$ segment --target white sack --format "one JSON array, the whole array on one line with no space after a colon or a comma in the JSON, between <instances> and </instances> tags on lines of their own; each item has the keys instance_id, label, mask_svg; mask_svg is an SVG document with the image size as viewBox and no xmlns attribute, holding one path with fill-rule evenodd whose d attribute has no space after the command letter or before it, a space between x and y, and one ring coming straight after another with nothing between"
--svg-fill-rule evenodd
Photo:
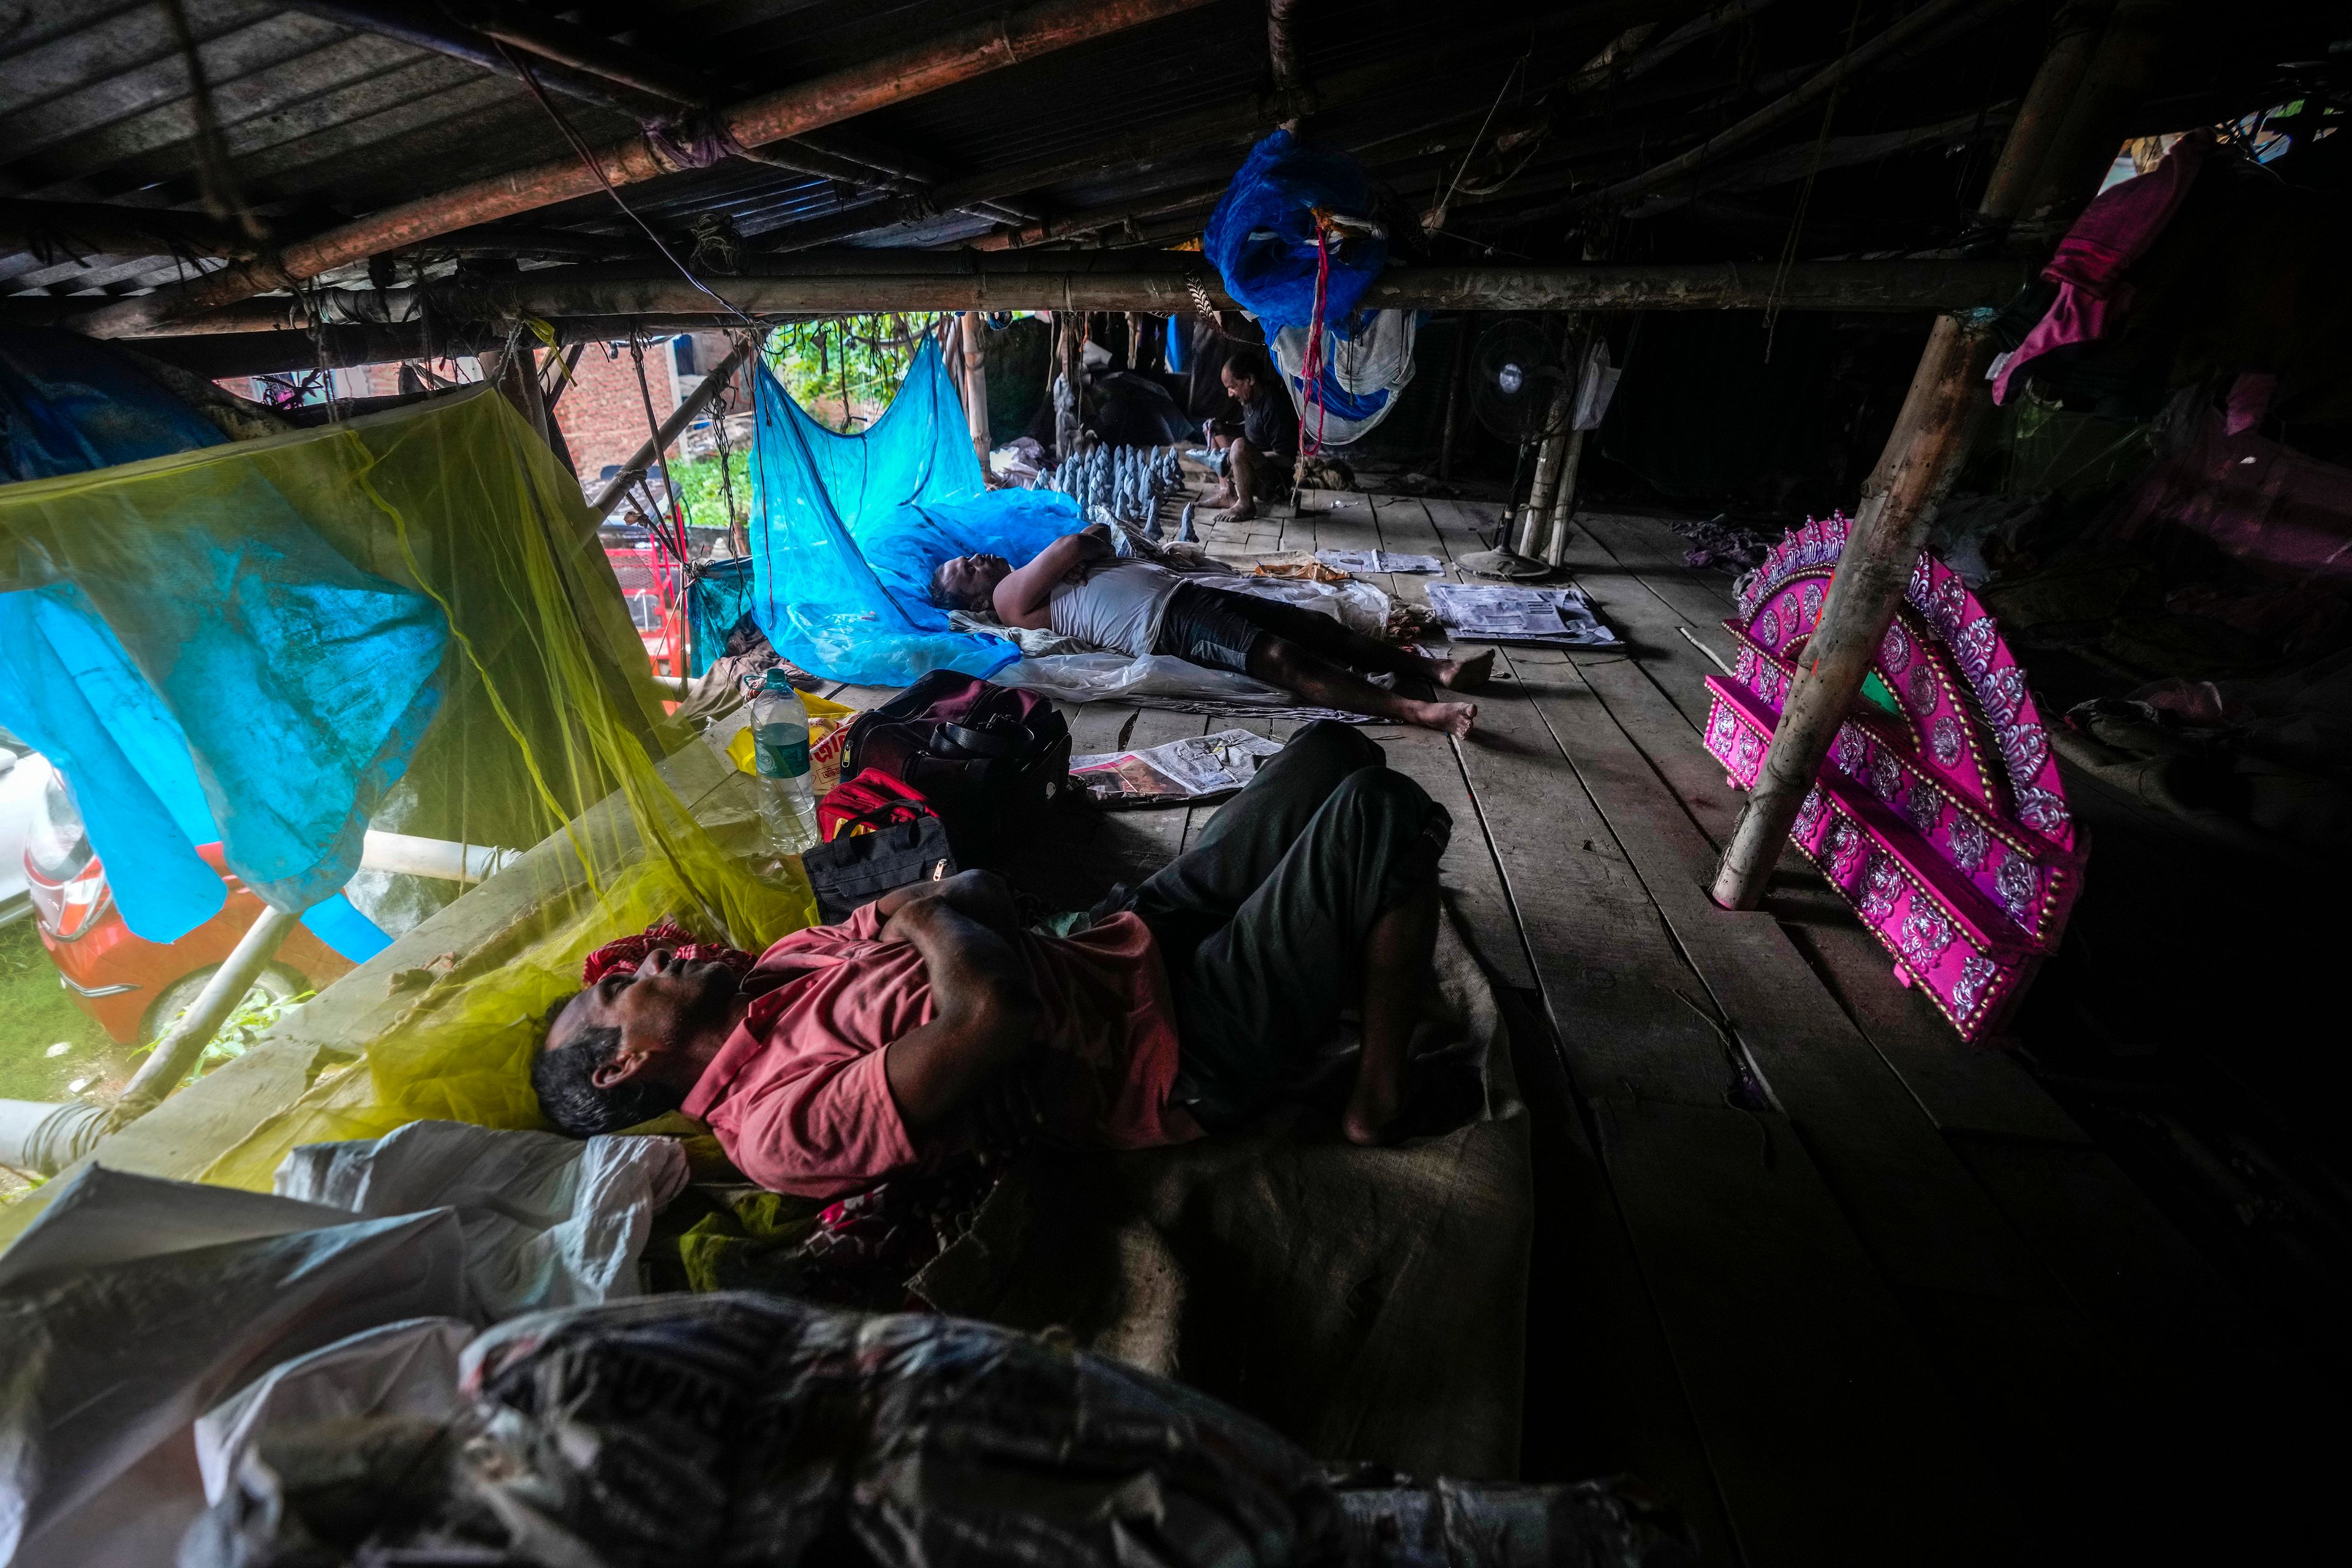
<instances>
[{"instance_id":1,"label":"white sack","mask_svg":"<svg viewBox=\"0 0 2352 1568\"><path fill-rule=\"evenodd\" d=\"M467 1276L483 1316L491 1322L531 1310L593 1304L642 1292L637 1267L654 1212L682 1191L689 1176L685 1152L675 1140L655 1137L603 1136L579 1141L544 1132L491 1129L451 1121L419 1121L377 1140L307 1145L292 1151L275 1173L278 1194L369 1215L390 1215L446 1205L457 1210L463 1231Z\"/></svg>"},{"instance_id":2,"label":"white sack","mask_svg":"<svg viewBox=\"0 0 2352 1568\"><path fill-rule=\"evenodd\" d=\"M43 1210L0 1256L0 1294L76 1272L137 1258L347 1223L345 1212L237 1189L165 1180L88 1164L60 1183Z\"/></svg>"},{"instance_id":3,"label":"white sack","mask_svg":"<svg viewBox=\"0 0 2352 1568\"><path fill-rule=\"evenodd\" d=\"M441 1420L456 1416L463 1403L457 1392L458 1356L476 1332L474 1325L460 1319L436 1317L391 1323L362 1331L274 1367L197 1420L193 1433L206 1501L217 1502L231 1483L239 1458L248 1448L271 1434L321 1420L370 1415L409 1415Z\"/></svg>"},{"instance_id":4,"label":"white sack","mask_svg":"<svg viewBox=\"0 0 2352 1568\"><path fill-rule=\"evenodd\" d=\"M139 1564L149 1561L205 1504L190 1428L194 1418L269 1366L388 1321L467 1314L464 1261L457 1217L447 1211L327 1226L109 1262L67 1273L26 1270L0 1301L0 1563ZM173 1205L184 1204L200 1226L220 1208L221 1190L136 1178L112 1186L148 1212L125 1218L111 1205L79 1205L117 1237L141 1228L168 1234ZM52 1207L40 1228L71 1221Z\"/></svg>"}]
</instances>

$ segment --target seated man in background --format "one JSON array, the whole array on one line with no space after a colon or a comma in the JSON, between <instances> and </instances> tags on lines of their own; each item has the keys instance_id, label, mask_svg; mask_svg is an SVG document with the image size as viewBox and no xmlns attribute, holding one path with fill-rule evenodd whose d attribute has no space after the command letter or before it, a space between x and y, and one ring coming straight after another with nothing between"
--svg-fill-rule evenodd
<instances>
[{"instance_id":1,"label":"seated man in background","mask_svg":"<svg viewBox=\"0 0 2352 1568\"><path fill-rule=\"evenodd\" d=\"M574 1137L614 1131L677 1108L706 1121L736 1167L768 1189L822 1198L856 1192L961 1148L990 1145L1009 1124L1080 1143L1131 1150L1231 1131L1311 1073L1344 1008L1360 1011L1363 1046L1341 1130L1361 1144L1393 1136L1404 1107L1406 1050L1428 986L1438 910L1436 871L1451 820L1413 782L1387 769L1377 743L1328 721L1302 731L1215 818L1200 843L1141 885L1118 911L1067 940L1022 930L1003 881L984 871L906 887L860 909L844 924L793 932L755 961L726 952L686 962L659 945L559 1005L531 1073L547 1121Z\"/></svg>"},{"instance_id":2,"label":"seated man in background","mask_svg":"<svg viewBox=\"0 0 2352 1568\"><path fill-rule=\"evenodd\" d=\"M1237 345L1220 373L1227 393L1241 407L1238 421L1211 421L1204 431L1211 445L1227 454L1223 481L1206 504L1229 509L1219 513L1216 521L1239 521L1256 517L1259 499L1278 497L1289 489L1296 452L1294 412L1263 349Z\"/></svg>"},{"instance_id":3,"label":"seated man in background","mask_svg":"<svg viewBox=\"0 0 2352 1568\"><path fill-rule=\"evenodd\" d=\"M1155 563L1115 556L1107 527L1097 524L1055 541L1017 571L1002 555L980 554L951 558L936 570L929 588L934 603L992 616L1008 626L1040 628L1137 657L1158 654L1239 673L1297 694L1311 704L1372 715L1457 734L1469 733L1477 712L1475 703L1455 700L1423 700L1370 684L1358 670L1423 679L1445 690L1475 690L1492 673L1492 651L1467 661L1433 660L1350 631L1333 617L1279 602L1202 585Z\"/></svg>"}]
</instances>

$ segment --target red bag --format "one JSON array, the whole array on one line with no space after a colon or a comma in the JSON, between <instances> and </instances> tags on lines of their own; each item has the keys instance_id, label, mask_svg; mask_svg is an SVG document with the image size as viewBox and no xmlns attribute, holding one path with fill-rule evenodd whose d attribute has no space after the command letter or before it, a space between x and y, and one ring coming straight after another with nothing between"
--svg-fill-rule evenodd
<instances>
[{"instance_id":1,"label":"red bag","mask_svg":"<svg viewBox=\"0 0 2352 1568\"><path fill-rule=\"evenodd\" d=\"M869 767L829 790L817 804L816 814L820 841L831 843L845 830L852 836L873 832L882 826L938 816L923 794L878 768Z\"/></svg>"},{"instance_id":2,"label":"red bag","mask_svg":"<svg viewBox=\"0 0 2352 1568\"><path fill-rule=\"evenodd\" d=\"M933 671L849 727L843 768L845 773L877 770L919 791L943 822L962 865L992 865L1018 837L1039 826L1045 813L1066 786L1071 739L1066 723L1047 700L1029 691L1003 688L951 671Z\"/></svg>"},{"instance_id":3,"label":"red bag","mask_svg":"<svg viewBox=\"0 0 2352 1568\"><path fill-rule=\"evenodd\" d=\"M825 922L844 921L859 905L913 881L942 879L959 868L942 821L921 794L889 774L869 767L829 790L816 806L821 842L803 853L801 859Z\"/></svg>"}]
</instances>

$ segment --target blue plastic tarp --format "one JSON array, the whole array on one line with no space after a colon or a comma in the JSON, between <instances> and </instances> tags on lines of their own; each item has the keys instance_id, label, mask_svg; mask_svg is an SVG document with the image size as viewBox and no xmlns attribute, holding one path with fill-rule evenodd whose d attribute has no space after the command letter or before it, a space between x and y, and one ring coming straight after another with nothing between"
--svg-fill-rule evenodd
<instances>
[{"instance_id":1,"label":"blue plastic tarp","mask_svg":"<svg viewBox=\"0 0 2352 1568\"><path fill-rule=\"evenodd\" d=\"M225 469L170 491L132 469L121 489L59 489L68 476L222 442L218 431L92 343L7 333L0 344L0 394L12 476L38 482L5 492L12 553L0 563L0 721L48 758L67 780L126 924L146 941L172 942L218 913L226 889L195 847L219 841L230 869L269 903L303 912L310 930L354 962L378 952L389 939L340 895L356 868L369 814L403 771L438 706L446 622L429 598L352 567L267 485Z\"/></svg>"},{"instance_id":2,"label":"blue plastic tarp","mask_svg":"<svg viewBox=\"0 0 2352 1568\"><path fill-rule=\"evenodd\" d=\"M1053 540L1084 526L1074 501L1053 491L987 490L961 401L933 342L925 341L888 409L862 433L831 432L801 409L763 365L756 375L756 436L752 450L751 612L779 654L815 674L855 684L900 687L936 668L986 678L1019 656L1008 639L951 630L947 612L929 600L929 579L941 561L984 551L1024 563Z\"/></svg>"}]
</instances>

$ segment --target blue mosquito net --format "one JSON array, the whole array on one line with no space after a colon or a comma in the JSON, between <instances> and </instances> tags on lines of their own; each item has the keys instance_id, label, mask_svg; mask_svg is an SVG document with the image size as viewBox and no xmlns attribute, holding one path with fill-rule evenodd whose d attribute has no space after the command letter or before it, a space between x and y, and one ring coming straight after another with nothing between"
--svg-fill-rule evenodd
<instances>
[{"instance_id":1,"label":"blue mosquito net","mask_svg":"<svg viewBox=\"0 0 2352 1568\"><path fill-rule=\"evenodd\" d=\"M1234 299L1260 321L1269 336L1283 328L1307 326L1313 317L1318 265L1317 208L1370 224L1375 205L1370 184L1360 166L1347 153L1307 148L1286 131L1277 130L1257 143L1230 184L1204 229L1202 248ZM1359 301L1387 263L1387 241L1376 234L1354 234L1330 245L1325 291L1325 331L1341 338L1351 337L1360 323L1352 319Z\"/></svg>"},{"instance_id":2,"label":"blue mosquito net","mask_svg":"<svg viewBox=\"0 0 2352 1568\"><path fill-rule=\"evenodd\" d=\"M226 888L196 847L219 841L230 868L266 900L296 910L320 939L356 963L383 948L389 938L340 893L356 866L370 809L403 769L437 706L446 622L428 598L352 567L269 488L196 468L172 478L122 466L225 444L219 431L101 345L61 332L0 333L0 723L49 759L67 780L126 924L142 939L169 943L210 920L226 904Z\"/></svg>"},{"instance_id":3,"label":"blue mosquito net","mask_svg":"<svg viewBox=\"0 0 2352 1568\"><path fill-rule=\"evenodd\" d=\"M928 598L929 579L941 561L984 551L1024 563L1052 541L1084 525L1074 501L1054 491L986 490L961 400L934 342L926 340L886 413L864 432L847 436L826 429L798 405L763 366L756 374L751 612L779 654L814 673L856 685L902 686L936 668L986 678L1020 656L1007 638L952 631L947 613Z\"/></svg>"}]
</instances>

